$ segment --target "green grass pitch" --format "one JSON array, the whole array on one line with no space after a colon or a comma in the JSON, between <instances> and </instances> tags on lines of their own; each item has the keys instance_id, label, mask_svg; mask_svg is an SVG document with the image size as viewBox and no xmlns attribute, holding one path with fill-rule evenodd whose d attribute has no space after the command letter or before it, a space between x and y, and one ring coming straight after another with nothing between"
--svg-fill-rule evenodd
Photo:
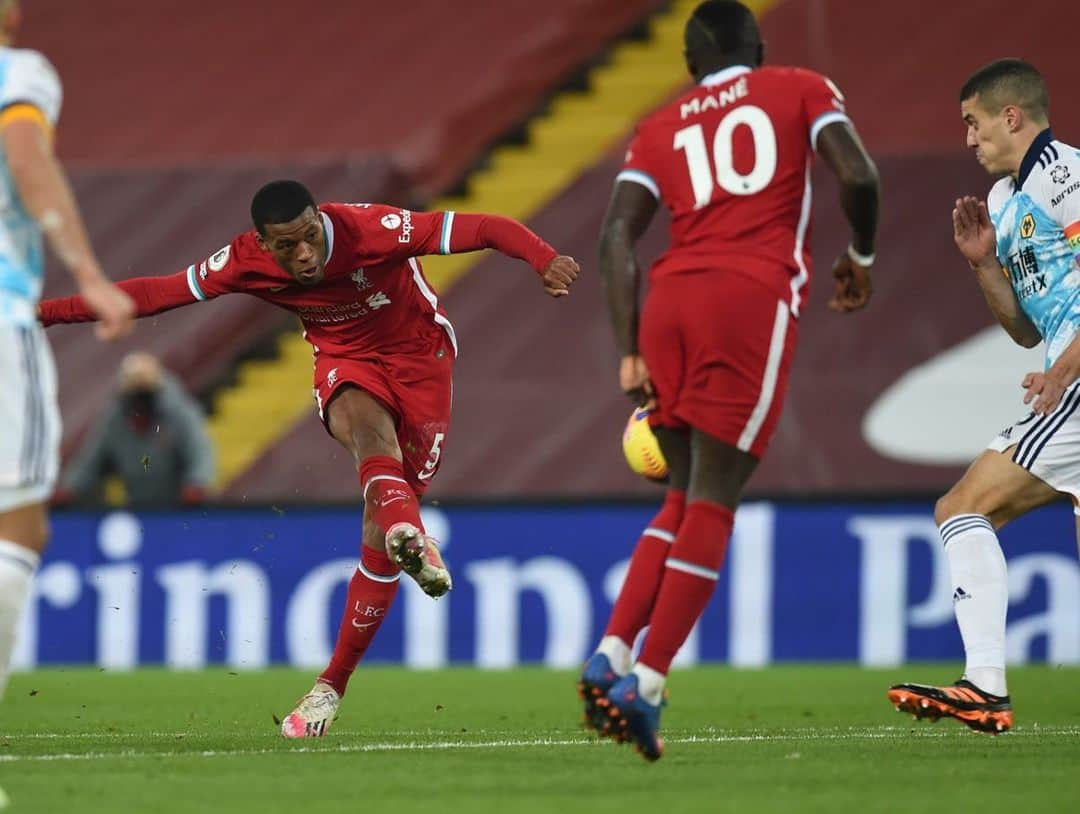
<instances>
[{"instance_id":1,"label":"green grass pitch","mask_svg":"<svg viewBox=\"0 0 1080 814\"><path fill-rule=\"evenodd\" d=\"M996 738L971 732L956 722L918 723L893 711L884 694L895 681L943 681L954 677L956 666L920 665L884 672L832 666L796 666L747 671L710 667L674 673L664 720L667 752L658 764L648 765L629 748L595 740L577 725L581 714L571 673L541 670L412 672L397 668L361 668L328 738L286 743L274 723L309 686L313 676L293 671L171 673L153 670L116 675L92 670L52 670L14 676L0 711L0 783L12 801L4 814L124 812L215 812L342 811L375 814L407 812L662 812L1033 812L1074 811L1080 803L1080 670L1037 666L1009 671L1017 722L1014 732Z\"/></svg>"}]
</instances>

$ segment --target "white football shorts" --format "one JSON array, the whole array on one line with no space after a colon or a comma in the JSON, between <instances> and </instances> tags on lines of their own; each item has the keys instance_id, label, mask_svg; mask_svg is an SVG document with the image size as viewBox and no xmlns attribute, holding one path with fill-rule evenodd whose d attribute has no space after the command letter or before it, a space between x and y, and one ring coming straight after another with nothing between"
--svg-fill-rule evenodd
<instances>
[{"instance_id":1,"label":"white football shorts","mask_svg":"<svg viewBox=\"0 0 1080 814\"><path fill-rule=\"evenodd\" d=\"M1038 416L1032 412L1021 420L1006 428L988 444L988 449L1005 452L1012 448L1011 456L1013 461L1058 491L1071 495L1075 505L1080 505L1080 381L1066 390L1056 409L1048 415Z\"/></svg>"},{"instance_id":2,"label":"white football shorts","mask_svg":"<svg viewBox=\"0 0 1080 814\"><path fill-rule=\"evenodd\" d=\"M22 326L0 321L0 422L0 513L50 499L58 476L61 423L57 401L57 377L52 353L42 328L36 324Z\"/></svg>"}]
</instances>

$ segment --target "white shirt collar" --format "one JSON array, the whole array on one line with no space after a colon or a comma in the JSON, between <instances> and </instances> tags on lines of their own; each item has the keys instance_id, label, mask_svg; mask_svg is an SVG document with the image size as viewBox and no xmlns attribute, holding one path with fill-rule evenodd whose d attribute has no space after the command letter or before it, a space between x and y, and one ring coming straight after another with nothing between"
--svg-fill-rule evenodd
<instances>
[{"instance_id":1,"label":"white shirt collar","mask_svg":"<svg viewBox=\"0 0 1080 814\"><path fill-rule=\"evenodd\" d=\"M750 67L742 65L733 65L705 76L699 83L702 86L710 86L725 83L738 76L751 71Z\"/></svg>"},{"instance_id":2,"label":"white shirt collar","mask_svg":"<svg viewBox=\"0 0 1080 814\"><path fill-rule=\"evenodd\" d=\"M327 244L327 253L326 264L329 264L333 249L334 233L334 229L333 222L321 209L319 213L322 220Z\"/></svg>"}]
</instances>

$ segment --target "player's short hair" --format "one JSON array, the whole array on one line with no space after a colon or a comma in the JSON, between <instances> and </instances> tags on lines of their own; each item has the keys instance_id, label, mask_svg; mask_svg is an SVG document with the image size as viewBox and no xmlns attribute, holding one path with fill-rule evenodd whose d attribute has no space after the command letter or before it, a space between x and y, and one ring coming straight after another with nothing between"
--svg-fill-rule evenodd
<instances>
[{"instance_id":1,"label":"player's short hair","mask_svg":"<svg viewBox=\"0 0 1080 814\"><path fill-rule=\"evenodd\" d=\"M980 105L990 112L997 113L1010 104L1020 108L1031 117L1046 121L1049 116L1049 95L1043 78L1037 69L1022 59L1008 58L994 61L975 72L965 83L960 92L960 101L964 102L978 94Z\"/></svg>"},{"instance_id":2,"label":"player's short hair","mask_svg":"<svg viewBox=\"0 0 1080 814\"><path fill-rule=\"evenodd\" d=\"M693 12L686 25L684 33L684 44L688 54L713 54L728 55L760 46L761 36L756 19L748 7L734 0L705 0Z\"/></svg>"},{"instance_id":3,"label":"player's short hair","mask_svg":"<svg viewBox=\"0 0 1080 814\"><path fill-rule=\"evenodd\" d=\"M300 216L308 206L317 211L317 206L311 193L302 183L292 180L276 180L266 184L257 191L251 202L251 217L256 228L261 235L265 235L265 225L270 224L286 223Z\"/></svg>"}]
</instances>

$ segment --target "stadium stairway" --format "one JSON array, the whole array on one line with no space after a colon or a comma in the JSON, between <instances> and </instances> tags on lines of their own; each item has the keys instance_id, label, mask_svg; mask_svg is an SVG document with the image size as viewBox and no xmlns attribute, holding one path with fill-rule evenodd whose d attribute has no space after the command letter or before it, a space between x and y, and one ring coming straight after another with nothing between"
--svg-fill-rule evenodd
<instances>
[{"instance_id":1,"label":"stadium stairway","mask_svg":"<svg viewBox=\"0 0 1080 814\"><path fill-rule=\"evenodd\" d=\"M280 335L277 341L277 354L274 358L245 361L239 365L235 384L217 393L208 425L208 430L218 454L218 484L223 485L248 466L279 436L283 428L289 427L312 410L312 394L296 384L311 373L312 355L310 346L297 331Z\"/></svg>"},{"instance_id":2,"label":"stadium stairway","mask_svg":"<svg viewBox=\"0 0 1080 814\"><path fill-rule=\"evenodd\" d=\"M619 41L610 51L609 59L588 73L587 90L558 93L545 111L528 122L525 144L496 147L485 166L466 179L464 196L436 199L430 209L498 213L526 221L628 135L636 121L686 85L686 76L670 72L671 54L680 52L683 26L699 0L678 0L650 19L647 39ZM311 351L299 332L280 337L278 358L245 363L239 368L236 385L216 395L209 431L219 452L219 484L224 490L299 421L311 419L311 394L295 385L310 375ZM442 293L483 258L483 253L425 259L425 272L436 290ZM759 16L777 0L750 0L749 4ZM226 495L241 500L244 494Z\"/></svg>"},{"instance_id":3,"label":"stadium stairway","mask_svg":"<svg viewBox=\"0 0 1080 814\"><path fill-rule=\"evenodd\" d=\"M956 92L973 69L1003 54L1030 55L1046 74L1052 98L1065 98L1072 73L1067 50L1045 48L1038 29L994 26L1009 15L1007 0L986 0L978 17L925 0L880 5L824 0L819 3L778 3L761 20L770 63L804 65L832 77L847 95L852 113L881 174L884 193L873 304L865 313L838 316L826 307L832 289L828 271L850 236L830 173L819 163L816 171L813 258L816 275L800 325L800 347L782 419L749 493L752 498L939 494L955 481L992 432L1017 417L1019 371L1006 381L1004 350L977 357L985 367L971 365L987 331L1004 339L957 260L948 214L958 193L984 194L992 183L965 145ZM444 463L428 497L436 501L658 499L658 487L632 475L620 460L619 437L628 407L615 382L616 357L594 259L596 237L621 156L618 144L527 221L538 233L583 262L584 272L571 297L550 302L522 264L492 252L443 293L463 351L455 366L455 406ZM356 483L347 453L328 441L317 421L299 421L232 485L229 495L265 502L310 497L355 503ZM917 463L882 454L867 441L872 412L884 397L901 440L917 434L920 447L946 434L950 451L961 438L974 441L961 466ZM661 211L638 245L645 265L667 245L667 216ZM1080 131L1080 109L1056 105L1054 131L1071 144ZM912 36L912 46L882 61L883 40L873 32L897 32ZM913 410L908 386L933 380L936 396L919 398ZM1053 18L1080 20L1080 8L1055 0ZM681 75L678 49L663 70ZM905 394L899 416L892 395Z\"/></svg>"}]
</instances>

